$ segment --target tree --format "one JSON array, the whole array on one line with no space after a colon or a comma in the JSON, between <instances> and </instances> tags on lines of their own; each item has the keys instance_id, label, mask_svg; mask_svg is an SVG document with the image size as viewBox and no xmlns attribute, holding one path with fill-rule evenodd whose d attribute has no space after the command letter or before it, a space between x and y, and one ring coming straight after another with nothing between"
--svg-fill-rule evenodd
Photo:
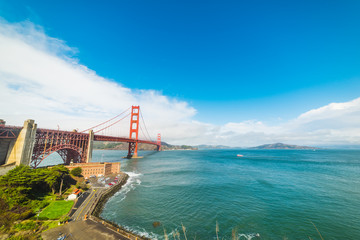
<instances>
[{"instance_id":1,"label":"tree","mask_svg":"<svg viewBox=\"0 0 360 240\"><path fill-rule=\"evenodd\" d=\"M70 173L75 176L79 176L77 177L81 176L82 173L82 169L79 167L74 168L73 171L72 169Z\"/></svg>"},{"instance_id":2,"label":"tree","mask_svg":"<svg viewBox=\"0 0 360 240\"><path fill-rule=\"evenodd\" d=\"M44 184L44 180L47 176L44 169L32 169L28 166L21 165L9 171L6 175L0 177L0 230L9 229L13 222L19 220L28 218L33 213L32 206L38 195L37 194L43 190L48 191L47 184Z\"/></svg>"},{"instance_id":3,"label":"tree","mask_svg":"<svg viewBox=\"0 0 360 240\"><path fill-rule=\"evenodd\" d=\"M53 183L52 188L55 189L56 183L58 183L59 180L61 180L59 191L59 195L61 196L62 194L62 190L63 180L65 176L69 174L69 170L64 166L62 165L58 165L51 168L50 169L50 175L48 178L48 184L51 183ZM53 178L52 177L53 175L55 177ZM56 181L53 179L56 178ZM54 190L53 191L54 193Z\"/></svg>"},{"instance_id":4,"label":"tree","mask_svg":"<svg viewBox=\"0 0 360 240\"><path fill-rule=\"evenodd\" d=\"M28 200L27 195L31 192L32 186L36 178L32 170L27 166L21 165L10 171L5 175L0 178L0 195L4 195L6 199L10 200L11 198L10 204L11 206L17 204L24 203Z\"/></svg>"},{"instance_id":5,"label":"tree","mask_svg":"<svg viewBox=\"0 0 360 240\"><path fill-rule=\"evenodd\" d=\"M55 188L58 181L59 176L60 178L60 173L59 173L56 171L51 171L51 169L49 169L49 174L48 174L46 179L45 180L46 183L48 184L52 191L52 194L54 194L56 190Z\"/></svg>"}]
</instances>

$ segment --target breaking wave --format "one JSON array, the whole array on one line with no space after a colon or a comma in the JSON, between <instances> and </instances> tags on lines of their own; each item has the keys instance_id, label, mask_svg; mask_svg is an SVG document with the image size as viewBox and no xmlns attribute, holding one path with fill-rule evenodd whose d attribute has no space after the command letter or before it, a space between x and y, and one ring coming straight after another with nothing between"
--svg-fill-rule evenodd
<instances>
[{"instance_id":1,"label":"breaking wave","mask_svg":"<svg viewBox=\"0 0 360 240\"><path fill-rule=\"evenodd\" d=\"M112 196L112 198L116 196L121 196L119 201L118 199L118 203L119 202L123 201L126 197L127 193L134 189L139 185L141 184L141 179L140 179L142 175L141 173L129 172L125 172L129 177L125 185L117 192Z\"/></svg>"}]
</instances>

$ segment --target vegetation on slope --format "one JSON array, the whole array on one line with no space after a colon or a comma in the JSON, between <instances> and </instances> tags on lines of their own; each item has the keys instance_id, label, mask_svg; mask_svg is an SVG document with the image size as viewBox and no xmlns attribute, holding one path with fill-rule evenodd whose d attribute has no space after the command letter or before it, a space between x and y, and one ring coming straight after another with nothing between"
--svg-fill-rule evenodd
<instances>
[{"instance_id":1,"label":"vegetation on slope","mask_svg":"<svg viewBox=\"0 0 360 240\"><path fill-rule=\"evenodd\" d=\"M69 170L61 165L48 168L31 169L29 166L19 166L9 172L5 175L0 177L0 234L5 234L9 237L16 237L19 232L27 232L25 237L21 235L19 239L35 239L39 237L39 233L50 225L55 225L50 221L37 221L41 219L56 219L63 218L68 213L74 202L66 202L62 200L62 194L77 182L69 175ZM41 212L45 207L46 211ZM60 201L55 200L60 199Z\"/></svg>"}]
</instances>

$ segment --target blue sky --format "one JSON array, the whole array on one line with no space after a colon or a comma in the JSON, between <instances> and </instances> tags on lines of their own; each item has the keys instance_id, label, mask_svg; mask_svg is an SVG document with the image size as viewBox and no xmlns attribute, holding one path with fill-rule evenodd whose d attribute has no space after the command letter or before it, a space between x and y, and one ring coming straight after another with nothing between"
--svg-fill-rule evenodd
<instances>
[{"instance_id":1,"label":"blue sky","mask_svg":"<svg viewBox=\"0 0 360 240\"><path fill-rule=\"evenodd\" d=\"M354 1L132 1L17 1L0 1L0 16L10 24L26 21L41 27L47 36L64 41L65 45L77 50L66 54L102 77L116 82L129 89L152 90L159 91L165 96L186 102L197 111L192 120L216 125L253 120L271 124L285 123L307 111L318 108L334 102L347 102L359 97L360 87L360 1Z\"/></svg>"}]
</instances>

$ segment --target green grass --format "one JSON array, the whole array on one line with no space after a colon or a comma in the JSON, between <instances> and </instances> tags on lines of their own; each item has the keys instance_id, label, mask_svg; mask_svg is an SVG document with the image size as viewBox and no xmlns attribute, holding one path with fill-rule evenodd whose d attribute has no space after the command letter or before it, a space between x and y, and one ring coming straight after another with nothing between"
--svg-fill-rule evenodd
<instances>
[{"instance_id":1,"label":"green grass","mask_svg":"<svg viewBox=\"0 0 360 240\"><path fill-rule=\"evenodd\" d=\"M62 200L60 201L56 201L51 203L39 214L38 218L46 220L47 219L58 219L62 216L68 213L71 209L74 203L73 201L66 201Z\"/></svg>"},{"instance_id":2,"label":"green grass","mask_svg":"<svg viewBox=\"0 0 360 240\"><path fill-rule=\"evenodd\" d=\"M22 221L21 223L15 224L13 228L17 230L17 231L26 230L31 230L36 229L36 225L37 225L35 221L30 220L28 221Z\"/></svg>"},{"instance_id":3,"label":"green grass","mask_svg":"<svg viewBox=\"0 0 360 240\"><path fill-rule=\"evenodd\" d=\"M54 221L50 220L48 221L44 221L42 224L43 227L47 227L45 231L55 228L59 226L58 223L58 221Z\"/></svg>"}]
</instances>

